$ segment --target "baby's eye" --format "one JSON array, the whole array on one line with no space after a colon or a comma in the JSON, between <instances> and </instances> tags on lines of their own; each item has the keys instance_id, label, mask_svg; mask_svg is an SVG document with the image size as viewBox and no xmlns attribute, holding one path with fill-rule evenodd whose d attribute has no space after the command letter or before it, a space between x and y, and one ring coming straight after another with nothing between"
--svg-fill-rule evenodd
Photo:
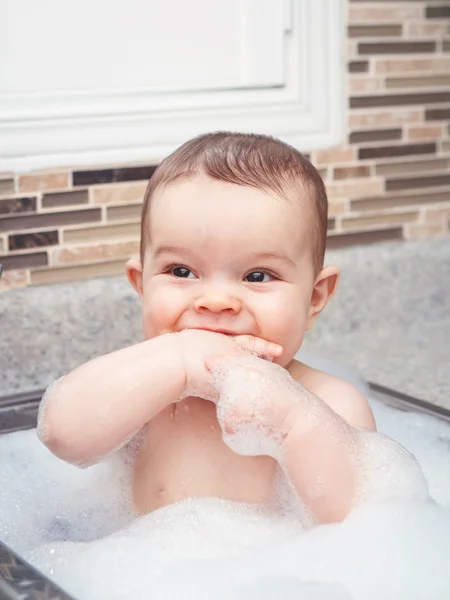
<instances>
[{"instance_id":1,"label":"baby's eye","mask_svg":"<svg viewBox=\"0 0 450 600\"><path fill-rule=\"evenodd\" d=\"M175 277L182 278L195 278L195 276L193 272L189 269L185 267L181 266L175 266L170 269L170 271Z\"/></svg>"},{"instance_id":2,"label":"baby's eye","mask_svg":"<svg viewBox=\"0 0 450 600\"><path fill-rule=\"evenodd\" d=\"M245 280L252 283L264 283L269 281L273 279L273 276L269 273L262 271L255 271L250 273L246 276Z\"/></svg>"}]
</instances>

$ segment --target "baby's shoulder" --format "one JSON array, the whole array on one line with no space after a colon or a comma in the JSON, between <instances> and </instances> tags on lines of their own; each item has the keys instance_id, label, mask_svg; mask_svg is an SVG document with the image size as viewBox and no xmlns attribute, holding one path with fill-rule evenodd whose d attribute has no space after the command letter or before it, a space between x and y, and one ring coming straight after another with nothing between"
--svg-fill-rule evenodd
<instances>
[{"instance_id":1,"label":"baby's shoulder","mask_svg":"<svg viewBox=\"0 0 450 600\"><path fill-rule=\"evenodd\" d=\"M376 429L374 417L368 401L364 394L349 382L338 377L311 367L298 361L294 362L289 370L292 377L300 383L307 389L322 400L333 410L352 426L357 428L374 430Z\"/></svg>"}]
</instances>

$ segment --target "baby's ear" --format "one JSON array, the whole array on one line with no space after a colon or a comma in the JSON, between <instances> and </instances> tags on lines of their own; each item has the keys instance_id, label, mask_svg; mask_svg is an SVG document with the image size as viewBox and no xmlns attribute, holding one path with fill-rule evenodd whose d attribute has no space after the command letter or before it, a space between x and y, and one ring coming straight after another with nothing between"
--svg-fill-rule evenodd
<instances>
[{"instance_id":1,"label":"baby's ear","mask_svg":"<svg viewBox=\"0 0 450 600\"><path fill-rule=\"evenodd\" d=\"M312 293L308 316L307 330L312 329L316 318L324 308L329 300L334 294L336 290L339 278L339 268L336 266L327 266L322 269L316 278Z\"/></svg>"},{"instance_id":2,"label":"baby's ear","mask_svg":"<svg viewBox=\"0 0 450 600\"><path fill-rule=\"evenodd\" d=\"M140 260L135 258L131 258L127 263L126 268L128 278L132 286L136 291L139 295L141 299L143 295L142 278L142 274L143 269L142 264Z\"/></svg>"}]
</instances>

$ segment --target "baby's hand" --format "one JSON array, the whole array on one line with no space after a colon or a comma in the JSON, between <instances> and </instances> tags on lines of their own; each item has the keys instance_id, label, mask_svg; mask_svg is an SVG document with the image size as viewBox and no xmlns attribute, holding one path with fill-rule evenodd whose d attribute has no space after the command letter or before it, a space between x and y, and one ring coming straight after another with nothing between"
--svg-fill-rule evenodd
<instances>
[{"instance_id":1,"label":"baby's hand","mask_svg":"<svg viewBox=\"0 0 450 600\"><path fill-rule=\"evenodd\" d=\"M269 455L280 461L282 457L282 443L288 432L290 414L295 406L298 406L302 389L283 367L250 355L210 359L207 365L213 375L213 385L218 395L217 406L217 417L222 430L224 441L235 452L242 455Z\"/></svg>"},{"instance_id":2,"label":"baby's hand","mask_svg":"<svg viewBox=\"0 0 450 600\"><path fill-rule=\"evenodd\" d=\"M219 357L255 354L270 359L280 356L282 352L281 346L253 336L247 335L232 336L204 330L189 329L175 334L183 358L186 378L185 390L182 397L192 395L215 401L218 394L211 384L212 379L211 374L206 367L206 363Z\"/></svg>"}]
</instances>

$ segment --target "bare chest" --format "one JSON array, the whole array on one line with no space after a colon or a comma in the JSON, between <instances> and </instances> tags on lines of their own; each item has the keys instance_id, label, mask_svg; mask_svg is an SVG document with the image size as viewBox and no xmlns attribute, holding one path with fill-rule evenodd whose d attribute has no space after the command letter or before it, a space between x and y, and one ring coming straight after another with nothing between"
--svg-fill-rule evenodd
<instances>
[{"instance_id":1,"label":"bare chest","mask_svg":"<svg viewBox=\"0 0 450 600\"><path fill-rule=\"evenodd\" d=\"M259 503L267 501L271 494L276 466L276 462L270 457L246 457L235 454L223 442L221 430L217 422L215 406L211 403L197 398L187 398L182 402L168 407L149 423L133 464L133 475L132 480L134 504L139 512L146 513L166 505L194 497L218 497L242 502Z\"/></svg>"}]
</instances>

